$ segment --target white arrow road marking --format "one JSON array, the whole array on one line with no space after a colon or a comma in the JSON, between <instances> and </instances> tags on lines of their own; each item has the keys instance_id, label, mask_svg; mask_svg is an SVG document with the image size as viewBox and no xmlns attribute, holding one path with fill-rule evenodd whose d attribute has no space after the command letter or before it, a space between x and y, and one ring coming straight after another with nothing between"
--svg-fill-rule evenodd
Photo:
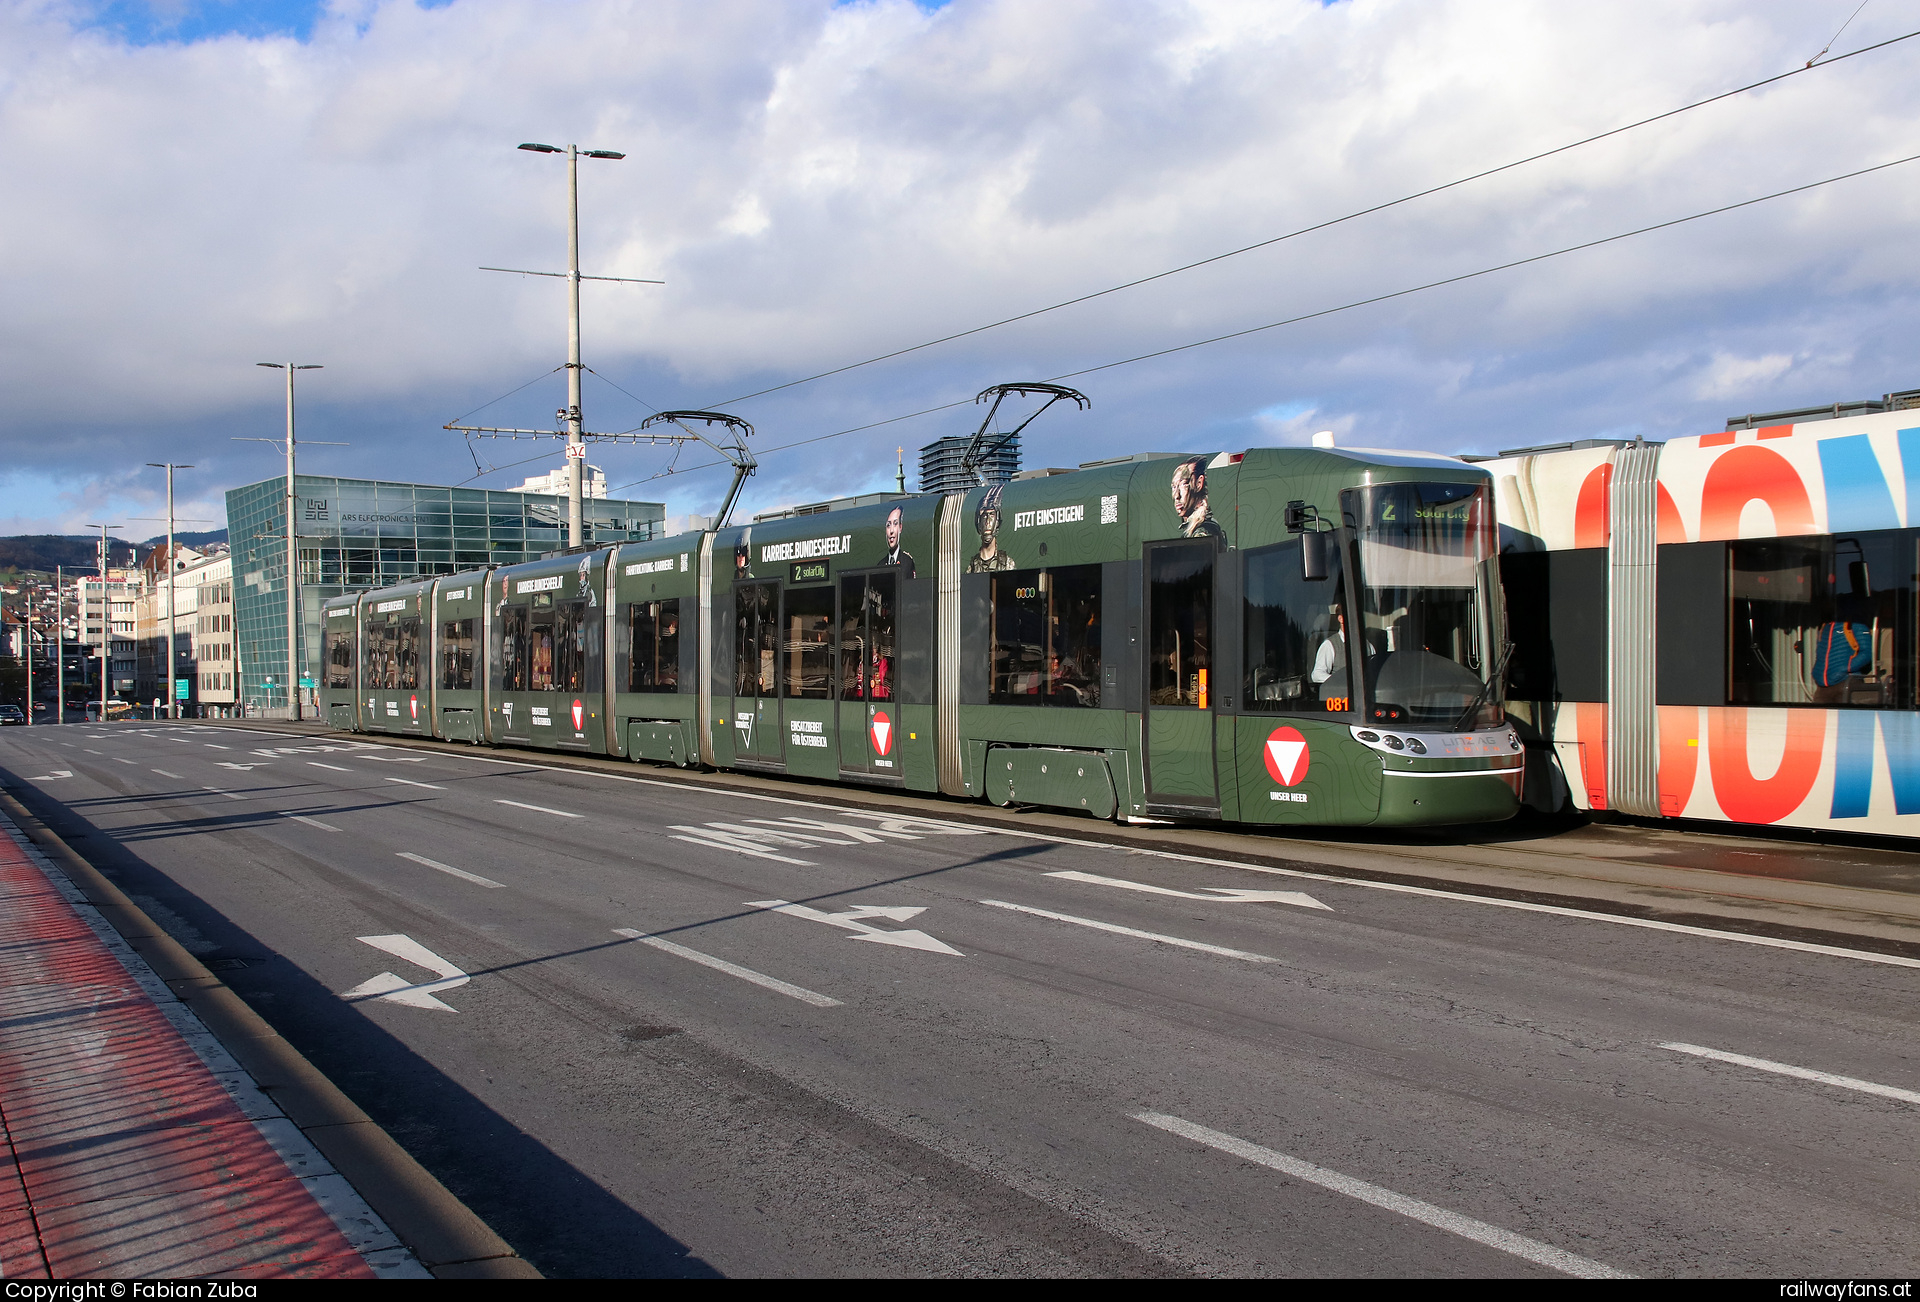
<instances>
[{"instance_id":1,"label":"white arrow road marking","mask_svg":"<svg viewBox=\"0 0 1920 1302\"><path fill-rule=\"evenodd\" d=\"M397 856L410 861L488 888L503 888L504 884L482 876L453 867L411 852L397 852Z\"/></svg>"},{"instance_id":2,"label":"white arrow road marking","mask_svg":"<svg viewBox=\"0 0 1920 1302\"><path fill-rule=\"evenodd\" d=\"M841 1001L780 980L702 952L629 928L618 928L614 933L718 971L725 973L818 1007L842 1007Z\"/></svg>"},{"instance_id":3,"label":"white arrow road marking","mask_svg":"<svg viewBox=\"0 0 1920 1302\"><path fill-rule=\"evenodd\" d=\"M1252 890L1252 889L1206 887L1205 894L1185 891L1123 879L1116 879L1070 870L1045 873L1049 877L1187 899L1250 903L1269 902L1330 911L1330 907L1302 892Z\"/></svg>"},{"instance_id":4,"label":"white arrow road marking","mask_svg":"<svg viewBox=\"0 0 1920 1302\"><path fill-rule=\"evenodd\" d=\"M238 771L249 771L253 768L266 765L255 763L242 764L244 763L221 761L218 766L225 767Z\"/></svg>"},{"instance_id":5,"label":"white arrow road marking","mask_svg":"<svg viewBox=\"0 0 1920 1302\"><path fill-rule=\"evenodd\" d=\"M282 816L328 832L337 832L343 830L337 827L307 816L289 813L284 811L279 811Z\"/></svg>"},{"instance_id":6,"label":"white arrow road marking","mask_svg":"<svg viewBox=\"0 0 1920 1302\"><path fill-rule=\"evenodd\" d=\"M579 818L583 815L511 800L497 799L496 803L567 818Z\"/></svg>"},{"instance_id":7,"label":"white arrow road marking","mask_svg":"<svg viewBox=\"0 0 1920 1302\"><path fill-rule=\"evenodd\" d=\"M1063 922L1111 933L1150 940L1174 946L1257 963L1274 963L1279 961L1272 957L1105 922L997 900L981 900L984 905Z\"/></svg>"},{"instance_id":8,"label":"white arrow road marking","mask_svg":"<svg viewBox=\"0 0 1920 1302\"><path fill-rule=\"evenodd\" d=\"M73 776L72 771L54 770L47 774L27 779L31 781L44 781L68 778Z\"/></svg>"},{"instance_id":9,"label":"white arrow road marking","mask_svg":"<svg viewBox=\"0 0 1920 1302\"><path fill-rule=\"evenodd\" d=\"M1894 1099L1920 1105L1920 1092L1876 1083L1862 1079L1815 1070L1681 1042L1665 1042L1657 1046L1664 1049L1707 1059Z\"/></svg>"},{"instance_id":10,"label":"white arrow road marking","mask_svg":"<svg viewBox=\"0 0 1920 1302\"><path fill-rule=\"evenodd\" d=\"M833 914L781 900L748 902L748 907L765 909L855 932L853 939L887 945L959 956L965 955L932 936L917 930L887 931L859 921L867 917L882 917L899 922L907 921L925 911L924 906L858 906L842 913Z\"/></svg>"},{"instance_id":11,"label":"white arrow road marking","mask_svg":"<svg viewBox=\"0 0 1920 1302\"><path fill-rule=\"evenodd\" d=\"M358 936L359 941L435 973L439 980L425 983L410 983L390 972L383 972L340 996L351 1001L376 998L414 1007L458 1011L435 997L433 992L450 990L471 982L471 976L406 935Z\"/></svg>"},{"instance_id":12,"label":"white arrow road marking","mask_svg":"<svg viewBox=\"0 0 1920 1302\"><path fill-rule=\"evenodd\" d=\"M1577 1278L1632 1278L1624 1272L1553 1246L1449 1210L1304 1161L1181 1118L1154 1112L1134 1114L1134 1120L1289 1176Z\"/></svg>"}]
</instances>

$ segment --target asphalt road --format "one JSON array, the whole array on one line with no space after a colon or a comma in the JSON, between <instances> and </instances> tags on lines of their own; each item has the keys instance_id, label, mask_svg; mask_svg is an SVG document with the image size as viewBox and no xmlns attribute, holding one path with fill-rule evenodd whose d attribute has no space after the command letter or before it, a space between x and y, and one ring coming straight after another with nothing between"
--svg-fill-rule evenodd
<instances>
[{"instance_id":1,"label":"asphalt road","mask_svg":"<svg viewBox=\"0 0 1920 1302\"><path fill-rule=\"evenodd\" d=\"M0 732L6 783L188 946L537 1267L552 1275L1635 1275L1910 1276L1920 1270L1920 965L1679 930L840 807L813 788L785 796L693 789L640 766L618 775L549 769L506 752L417 750L165 723Z\"/></svg>"}]
</instances>

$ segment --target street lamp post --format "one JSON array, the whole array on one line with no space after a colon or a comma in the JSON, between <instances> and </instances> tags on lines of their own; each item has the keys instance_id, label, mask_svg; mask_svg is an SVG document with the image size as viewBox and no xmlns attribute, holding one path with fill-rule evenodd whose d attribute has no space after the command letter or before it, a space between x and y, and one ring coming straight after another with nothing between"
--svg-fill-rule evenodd
<instances>
[{"instance_id":1,"label":"street lamp post","mask_svg":"<svg viewBox=\"0 0 1920 1302\"><path fill-rule=\"evenodd\" d=\"M102 619L100 723L105 724L108 719L107 706L111 676L111 604L108 593L109 547L107 535L109 530L125 527L118 524L89 524L85 527L101 529L100 567Z\"/></svg>"},{"instance_id":2,"label":"street lamp post","mask_svg":"<svg viewBox=\"0 0 1920 1302\"><path fill-rule=\"evenodd\" d=\"M64 648L63 567L56 564L55 603L56 646L56 694L55 721L56 725L64 723Z\"/></svg>"},{"instance_id":3,"label":"street lamp post","mask_svg":"<svg viewBox=\"0 0 1920 1302\"><path fill-rule=\"evenodd\" d=\"M300 658L299 635L298 569L295 485L295 410L294 371L324 368L318 364L270 363L261 362L258 366L286 371L286 482L285 486L287 594L287 673L292 716L295 721L301 720L298 667ZM243 440L271 442L275 440Z\"/></svg>"},{"instance_id":4,"label":"street lamp post","mask_svg":"<svg viewBox=\"0 0 1920 1302\"><path fill-rule=\"evenodd\" d=\"M626 155L610 150L581 150L571 143L564 149L546 144L524 143L518 149L545 154L565 153L568 163L569 212L568 243L568 306L569 312L568 405L564 414L567 431L566 459L569 473L568 494L568 546L577 547L583 543L583 486L586 450L583 437L580 291L578 196L578 160L580 156L618 161Z\"/></svg>"},{"instance_id":5,"label":"street lamp post","mask_svg":"<svg viewBox=\"0 0 1920 1302\"><path fill-rule=\"evenodd\" d=\"M165 469L167 481L167 510L166 563L168 570L168 589L167 687L165 697L169 719L179 717L176 703L176 625L177 591L175 581L176 564L174 550L174 470L195 468L191 465L171 463L146 463L151 467ZM291 441L291 418L290 414L289 439Z\"/></svg>"}]
</instances>

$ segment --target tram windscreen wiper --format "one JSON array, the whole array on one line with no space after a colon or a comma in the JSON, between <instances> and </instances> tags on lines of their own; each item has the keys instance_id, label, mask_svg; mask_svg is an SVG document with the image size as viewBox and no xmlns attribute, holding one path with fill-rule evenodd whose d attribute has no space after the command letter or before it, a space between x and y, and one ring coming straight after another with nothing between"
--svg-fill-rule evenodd
<instances>
[{"instance_id":1,"label":"tram windscreen wiper","mask_svg":"<svg viewBox=\"0 0 1920 1302\"><path fill-rule=\"evenodd\" d=\"M1495 668L1482 685L1479 691L1454 722L1451 730L1457 731L1463 728L1479 709L1496 683L1500 681L1515 645L1508 641Z\"/></svg>"}]
</instances>

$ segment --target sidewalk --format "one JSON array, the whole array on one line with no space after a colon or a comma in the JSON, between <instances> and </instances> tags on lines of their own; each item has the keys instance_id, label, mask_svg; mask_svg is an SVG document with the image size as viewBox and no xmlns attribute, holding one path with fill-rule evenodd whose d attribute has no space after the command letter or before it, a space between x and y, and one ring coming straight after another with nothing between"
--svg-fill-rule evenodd
<instances>
[{"instance_id":1,"label":"sidewalk","mask_svg":"<svg viewBox=\"0 0 1920 1302\"><path fill-rule=\"evenodd\" d=\"M186 1007L4 814L0 814L0 1278L240 1276L258 1278L430 1278L428 1272Z\"/></svg>"}]
</instances>

